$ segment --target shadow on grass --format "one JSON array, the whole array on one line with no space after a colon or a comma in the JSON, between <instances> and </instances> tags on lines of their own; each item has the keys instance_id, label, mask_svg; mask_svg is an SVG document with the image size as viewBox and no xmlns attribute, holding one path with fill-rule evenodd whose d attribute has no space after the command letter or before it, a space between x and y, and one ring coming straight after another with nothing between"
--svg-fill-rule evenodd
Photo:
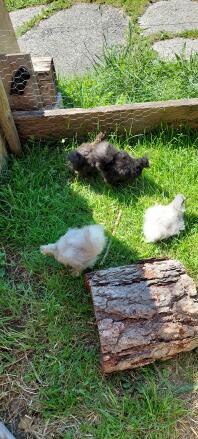
<instances>
[{"instance_id":1,"label":"shadow on grass","mask_svg":"<svg viewBox=\"0 0 198 439\"><path fill-rule=\"evenodd\" d=\"M198 215L186 213L184 218L186 226L186 232L189 232L195 228L197 228L198 224Z\"/></svg>"},{"instance_id":2,"label":"shadow on grass","mask_svg":"<svg viewBox=\"0 0 198 439\"><path fill-rule=\"evenodd\" d=\"M133 181L133 183L125 185L112 186L109 184L104 182L100 176L96 174L96 178L94 177L89 178L85 179L78 177L81 182L90 183L91 187L96 194L101 194L110 196L115 199L122 203L126 203L126 198L133 201L134 203L138 202L139 197L143 195L152 196L158 194L162 195L162 193L164 197L169 197L170 195L168 191L160 185L154 181L152 177L145 175L145 174Z\"/></svg>"},{"instance_id":3,"label":"shadow on grass","mask_svg":"<svg viewBox=\"0 0 198 439\"><path fill-rule=\"evenodd\" d=\"M39 273L47 269L48 273L61 270L60 271L64 270L65 274L70 276L70 271L62 265L56 262L53 258L42 256L39 251L40 245L54 242L62 236L70 228L82 227L86 225L94 224L97 222L93 217L93 213L86 199L76 191L74 191L68 183L61 187L56 181L56 185L51 185L48 189L48 195L46 196L45 182L43 177L42 185L33 187L31 185L25 189L23 193L15 191L14 196L10 186L8 191L4 187L4 202L2 210L2 220L0 228L3 246L21 255L27 269L32 272ZM110 250L104 264L100 265L105 251L99 257L95 268L103 268L118 265L122 265L136 261L139 258L137 252L127 246L121 241L108 233L108 238L111 242ZM25 206L25 210L21 210L21 206ZM13 264L13 270L17 269Z\"/></svg>"}]
</instances>

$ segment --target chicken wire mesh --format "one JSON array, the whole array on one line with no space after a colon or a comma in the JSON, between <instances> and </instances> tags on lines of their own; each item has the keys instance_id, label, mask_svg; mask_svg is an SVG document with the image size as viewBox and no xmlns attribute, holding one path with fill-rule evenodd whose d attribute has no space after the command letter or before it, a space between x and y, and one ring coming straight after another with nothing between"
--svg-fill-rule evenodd
<instances>
[{"instance_id":1,"label":"chicken wire mesh","mask_svg":"<svg viewBox=\"0 0 198 439\"><path fill-rule=\"evenodd\" d=\"M45 107L51 107L56 104L57 92L54 67L50 57L37 58L33 58L28 54L0 54L0 77L2 80L12 110L33 110Z\"/></svg>"},{"instance_id":2,"label":"chicken wire mesh","mask_svg":"<svg viewBox=\"0 0 198 439\"><path fill-rule=\"evenodd\" d=\"M0 74L14 117L19 134L23 138L34 136L39 138L52 137L71 137L75 135L83 136L94 131L114 131L124 133L129 131L134 134L141 133L157 127L162 123L174 122L174 126L188 122L193 125L196 119L197 104L191 100L181 104L179 100L172 102L149 102L137 104L123 104L118 101L116 105L102 106L103 99L98 99L96 107L90 108L81 98L81 105L76 105L77 100L71 100L71 96L67 95L67 88L62 87L63 79L57 77L52 58L48 56L38 57L27 54L20 53L16 54L0 54ZM9 31L1 31L0 35L1 39L0 48L7 46L9 39ZM86 88L90 103L92 94L97 93L97 82ZM114 87L114 93L119 95L122 84L119 80L119 68L115 77L117 83ZM115 103L111 96L111 84L106 83L104 87L110 103ZM75 86L79 95L81 93L77 79L73 86L73 95L75 98ZM38 110L34 115L18 113L25 110L30 111ZM131 83L134 87L137 82L135 76L131 74ZM190 114L185 111L188 106L192 106ZM65 77L64 82L71 81L70 77ZM98 70L95 69L95 76ZM139 81L141 87L141 77Z\"/></svg>"}]
</instances>

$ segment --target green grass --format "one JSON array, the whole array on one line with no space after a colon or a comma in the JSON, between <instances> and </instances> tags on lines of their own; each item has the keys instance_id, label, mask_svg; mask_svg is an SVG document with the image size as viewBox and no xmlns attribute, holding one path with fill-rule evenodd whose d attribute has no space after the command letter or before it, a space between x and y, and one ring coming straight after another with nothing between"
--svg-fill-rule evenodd
<instances>
[{"instance_id":1,"label":"green grass","mask_svg":"<svg viewBox=\"0 0 198 439\"><path fill-rule=\"evenodd\" d=\"M7 6L8 11L13 11L19 9L26 8L24 7L36 6L44 4L51 3L47 0L6 0L5 2L6 8Z\"/></svg>"},{"instance_id":2,"label":"green grass","mask_svg":"<svg viewBox=\"0 0 198 439\"><path fill-rule=\"evenodd\" d=\"M50 2L46 0L40 4L44 4L49 5L39 13L32 18L28 20L20 26L17 29L16 33L18 37L24 34L33 27L39 24L41 20L47 19L49 17L54 14L54 13L72 6L74 2L71 0L59 0Z\"/></svg>"},{"instance_id":3,"label":"green grass","mask_svg":"<svg viewBox=\"0 0 198 439\"><path fill-rule=\"evenodd\" d=\"M122 7L134 17L138 17L143 11L145 6L149 4L149 0L95 0L91 3L103 3L111 5L118 7ZM32 6L36 6L46 4L54 7L58 7L63 10L66 4L67 6L67 0L6 0L5 3L9 11L11 11L23 8ZM89 3L91 0L84 0L83 3ZM77 3L79 0L72 0L72 3Z\"/></svg>"},{"instance_id":4,"label":"green grass","mask_svg":"<svg viewBox=\"0 0 198 439\"><path fill-rule=\"evenodd\" d=\"M55 240L70 227L93 223L103 223L110 238L118 213L122 211L121 219L112 241L109 254L103 267L100 258L95 268L101 268L131 263L146 257L169 256L180 260L198 284L198 239L197 196L198 160L197 152L198 138L196 131L169 131L161 129L154 134L118 138L114 133L109 138L118 146L137 156L147 153L152 166L131 186L114 189L103 183L99 178L89 181L71 177L67 165L67 149L75 146L75 142L69 144L60 142L41 144L30 140L21 159L11 159L1 178L0 197L0 232L1 240L0 263L0 347L1 392L0 415L7 421L14 417L16 431L22 426L31 437L51 437L67 439L171 439L187 437L191 427L187 422L187 407L196 422L196 405L193 401L197 394L197 352L180 355L177 359L104 378L99 369L99 342L91 300L84 288L83 276L74 280L67 270L52 259L43 257L39 252L39 245ZM59 80L59 84L66 107L84 107L189 97L197 97L198 87L198 57L192 57L188 63L182 55L173 62L164 62L158 59L150 47L150 41L141 38L135 25L127 47L119 50L105 50L104 57L99 59L94 71L79 77ZM145 209L156 202L169 202L177 192L183 193L187 196L186 229L179 237L157 244L145 244L142 235L142 220ZM109 0L107 4L122 5L135 20L147 1L114 1ZM50 2L47 14L71 4L65 1ZM9 3L10 9L34 4L30 2L15 1ZM35 19L37 24L41 17Z\"/></svg>"},{"instance_id":5,"label":"green grass","mask_svg":"<svg viewBox=\"0 0 198 439\"><path fill-rule=\"evenodd\" d=\"M55 240L69 227L98 222L104 224L107 233L110 237L118 212L123 211L104 267L134 262L141 258L153 256L167 256L180 259L185 265L189 273L198 281L197 270L198 266L197 193L198 161L197 152L198 138L196 132L161 131L156 134L119 139L114 135L109 138L118 146L137 156L147 153L151 162L151 168L131 186L112 189L98 178L88 181L70 177L66 159L67 153L62 144L38 145L30 142L21 159L10 161L9 171L4 171L0 192L1 208L0 300L1 326L0 341L1 349L0 358L2 394L0 409L1 416L7 420L14 411L17 421L26 414L32 419L30 431L36 431L39 437L45 428L54 433L56 438L129 439L133 438L166 439L179 437L180 419L185 427L185 406L181 395L197 389L196 352L180 356L178 361L172 361L114 375L106 378L101 375L99 365L99 344L90 295L84 289L83 276L74 280L67 270L52 259L43 257L39 252L39 245ZM146 244L142 237L142 221L144 210L154 202L169 202L178 191L187 195L186 231L179 237L160 244ZM101 257L96 267L100 267ZM18 404L23 399L23 405Z\"/></svg>"},{"instance_id":6,"label":"green grass","mask_svg":"<svg viewBox=\"0 0 198 439\"><path fill-rule=\"evenodd\" d=\"M197 39L198 37L198 29L193 29L195 30L188 30L184 31L177 35L185 38Z\"/></svg>"},{"instance_id":7,"label":"green grass","mask_svg":"<svg viewBox=\"0 0 198 439\"><path fill-rule=\"evenodd\" d=\"M152 49L149 42L145 39L131 31L130 33L128 46L119 50L115 48L105 50L104 56L95 64L93 71L78 77L60 78L59 84L64 100L65 107L90 107L99 105L120 104L149 101L154 101L192 97L197 97L198 91L198 55L193 56L188 62L185 58L185 48L182 56L175 59L175 61L164 61L158 58L156 53Z\"/></svg>"},{"instance_id":8,"label":"green grass","mask_svg":"<svg viewBox=\"0 0 198 439\"><path fill-rule=\"evenodd\" d=\"M163 31L157 32L147 37L150 42L151 43L155 43L153 42L159 41L176 38L178 37L183 38L197 39L198 37L198 30L196 29L192 30L187 30L179 32L175 32Z\"/></svg>"}]
</instances>

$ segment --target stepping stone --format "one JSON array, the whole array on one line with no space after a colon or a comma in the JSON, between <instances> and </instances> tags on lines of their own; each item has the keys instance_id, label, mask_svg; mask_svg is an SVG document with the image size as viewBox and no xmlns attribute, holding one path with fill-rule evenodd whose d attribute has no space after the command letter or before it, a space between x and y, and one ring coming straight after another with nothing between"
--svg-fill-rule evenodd
<instances>
[{"instance_id":1,"label":"stepping stone","mask_svg":"<svg viewBox=\"0 0 198 439\"><path fill-rule=\"evenodd\" d=\"M139 23L145 35L149 35L160 31L179 32L186 30L198 29L198 2L190 0L166 0L164 1L160 1L153 4L148 7L142 17L139 18Z\"/></svg>"},{"instance_id":2,"label":"stepping stone","mask_svg":"<svg viewBox=\"0 0 198 439\"><path fill-rule=\"evenodd\" d=\"M175 58L175 54L182 55L182 54L184 50L185 58L189 59L191 55L197 53L198 51L198 40L193 40L185 38L174 38L167 40L159 41L153 44L153 49L158 52L160 58L165 59L170 59L170 60Z\"/></svg>"},{"instance_id":3,"label":"stepping stone","mask_svg":"<svg viewBox=\"0 0 198 439\"><path fill-rule=\"evenodd\" d=\"M31 7L14 11L10 13L10 17L15 30L20 26L31 19L38 15L42 10L46 9L47 6L40 5L42 6Z\"/></svg>"},{"instance_id":4,"label":"stepping stone","mask_svg":"<svg viewBox=\"0 0 198 439\"><path fill-rule=\"evenodd\" d=\"M47 19L42 21L35 27L18 39L21 51L29 53L35 56L53 56L56 69L60 74L79 74L84 72L93 67L93 63L102 55L104 45L112 46L125 44L129 22L129 18L120 9L104 5L92 4L77 4L68 9L60 11Z\"/></svg>"}]
</instances>

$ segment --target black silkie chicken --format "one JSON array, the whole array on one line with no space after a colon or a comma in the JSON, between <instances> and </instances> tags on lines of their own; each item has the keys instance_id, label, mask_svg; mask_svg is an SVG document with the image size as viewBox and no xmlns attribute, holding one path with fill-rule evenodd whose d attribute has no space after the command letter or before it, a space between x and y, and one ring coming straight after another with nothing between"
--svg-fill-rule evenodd
<instances>
[{"instance_id":1,"label":"black silkie chicken","mask_svg":"<svg viewBox=\"0 0 198 439\"><path fill-rule=\"evenodd\" d=\"M130 156L127 152L118 150L114 146L114 145L104 140L104 134L100 132L93 143L84 143L78 148L69 154L68 159L70 162L72 170L78 172L81 176L85 177L93 175L97 170L101 175L105 182L113 185L117 185L121 183L127 183L131 182L141 174L143 169L149 166L149 162L146 156L137 159Z\"/></svg>"}]
</instances>

